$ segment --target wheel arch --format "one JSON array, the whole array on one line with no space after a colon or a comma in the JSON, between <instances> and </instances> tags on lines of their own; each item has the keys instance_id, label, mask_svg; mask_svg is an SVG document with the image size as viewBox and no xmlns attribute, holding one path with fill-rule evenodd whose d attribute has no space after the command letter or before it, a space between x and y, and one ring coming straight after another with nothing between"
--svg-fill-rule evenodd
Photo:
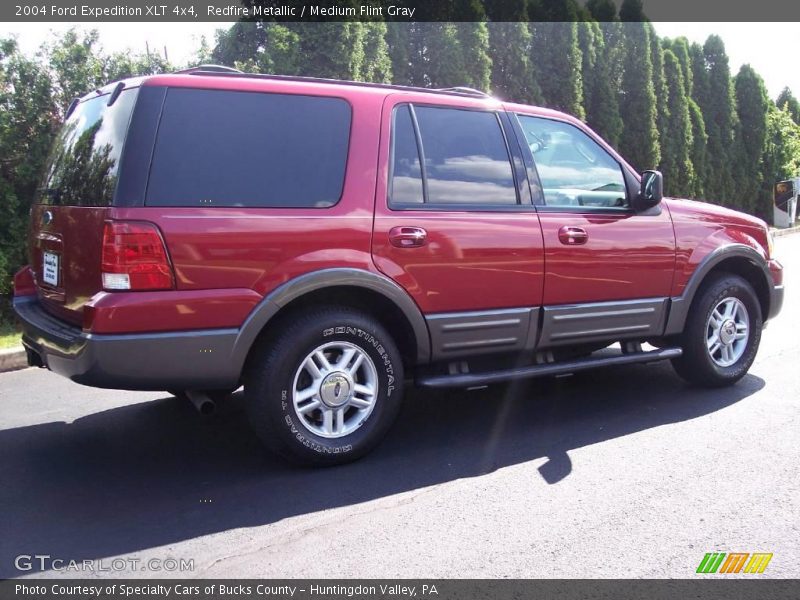
<instances>
[{"instance_id":1,"label":"wheel arch","mask_svg":"<svg viewBox=\"0 0 800 600\"><path fill-rule=\"evenodd\" d=\"M690 278L682 295L671 299L670 310L664 335L676 335L682 332L694 300L709 278L718 273L723 272L739 275L749 282L756 294L762 313L762 318L765 322L770 312L770 286L771 276L765 260L755 249L743 244L731 244L716 249L703 259Z\"/></svg>"},{"instance_id":2,"label":"wheel arch","mask_svg":"<svg viewBox=\"0 0 800 600\"><path fill-rule=\"evenodd\" d=\"M283 284L266 296L249 315L239 332L232 353L234 363L242 372L251 350L259 339L269 334L271 324L284 320L296 311L313 306L337 304L357 308L376 318L392 335L408 365L423 364L430 362L430 337L427 325L421 311L411 297L396 283L384 276L364 270L347 268L334 268L317 271L302 275Z\"/></svg>"}]
</instances>

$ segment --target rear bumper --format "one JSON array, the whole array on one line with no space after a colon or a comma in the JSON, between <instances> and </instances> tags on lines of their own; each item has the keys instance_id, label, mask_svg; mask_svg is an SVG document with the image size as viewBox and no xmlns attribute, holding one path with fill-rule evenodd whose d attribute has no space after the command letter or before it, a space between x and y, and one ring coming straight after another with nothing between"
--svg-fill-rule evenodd
<instances>
[{"instance_id":1,"label":"rear bumper","mask_svg":"<svg viewBox=\"0 0 800 600\"><path fill-rule=\"evenodd\" d=\"M14 308L23 328L22 342L27 350L29 365L43 366L78 383L101 388L139 390L194 389L225 389L239 386L240 374L232 359L232 353L239 331L235 329L219 329L138 334L92 334L57 319L45 311L34 295L14 298Z\"/></svg>"}]
</instances>

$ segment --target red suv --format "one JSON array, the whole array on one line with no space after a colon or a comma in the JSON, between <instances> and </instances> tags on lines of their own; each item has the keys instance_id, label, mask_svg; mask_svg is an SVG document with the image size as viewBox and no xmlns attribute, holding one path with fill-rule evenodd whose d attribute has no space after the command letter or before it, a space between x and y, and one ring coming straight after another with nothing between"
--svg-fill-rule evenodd
<instances>
[{"instance_id":1,"label":"red suv","mask_svg":"<svg viewBox=\"0 0 800 600\"><path fill-rule=\"evenodd\" d=\"M641 177L609 146L578 119L551 110L502 102L467 88L437 90L239 73L221 68L201 67L187 72L120 81L75 101L54 146L31 217L30 264L15 276L15 304L30 362L86 385L137 390L169 390L200 403L243 386L250 420L265 444L295 462L325 465L356 459L376 445L396 418L407 377L420 386L472 388L510 379L570 373L598 366L671 360L679 374L692 383L713 386L732 384L744 375L754 360L764 323L779 312L783 296L781 265L773 259L769 232L763 221L716 205L662 198L661 174L650 170Z\"/></svg>"}]
</instances>

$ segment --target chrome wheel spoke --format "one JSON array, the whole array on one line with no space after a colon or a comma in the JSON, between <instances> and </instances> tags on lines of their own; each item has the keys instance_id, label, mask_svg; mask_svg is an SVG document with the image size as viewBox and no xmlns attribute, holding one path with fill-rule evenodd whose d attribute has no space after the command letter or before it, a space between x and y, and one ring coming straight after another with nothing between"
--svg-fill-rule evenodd
<instances>
[{"instance_id":1,"label":"chrome wheel spoke","mask_svg":"<svg viewBox=\"0 0 800 600\"><path fill-rule=\"evenodd\" d=\"M710 313L706 326L706 345L709 355L714 363L721 367L730 367L742 358L745 352L749 335L749 316L745 304L739 299L735 297L728 297L719 302Z\"/></svg>"},{"instance_id":2,"label":"chrome wheel spoke","mask_svg":"<svg viewBox=\"0 0 800 600\"><path fill-rule=\"evenodd\" d=\"M334 433L333 426L333 411L327 408L323 410L323 428L324 432L330 434Z\"/></svg>"},{"instance_id":3,"label":"chrome wheel spoke","mask_svg":"<svg viewBox=\"0 0 800 600\"><path fill-rule=\"evenodd\" d=\"M314 361L313 356L309 356L303 364L303 368L310 374L315 381L320 380L323 375L320 369Z\"/></svg>"},{"instance_id":4,"label":"chrome wheel spoke","mask_svg":"<svg viewBox=\"0 0 800 600\"><path fill-rule=\"evenodd\" d=\"M363 361L365 356L363 353L359 353L352 365L348 369L348 371L352 377L355 375Z\"/></svg>"},{"instance_id":5,"label":"chrome wheel spoke","mask_svg":"<svg viewBox=\"0 0 800 600\"><path fill-rule=\"evenodd\" d=\"M294 411L300 422L311 433L324 438L339 438L349 435L363 424L373 411L378 395L378 375L374 362L362 348L349 342L337 341L322 344L310 352L300 364L295 374L292 400Z\"/></svg>"},{"instance_id":6,"label":"chrome wheel spoke","mask_svg":"<svg viewBox=\"0 0 800 600\"><path fill-rule=\"evenodd\" d=\"M345 409L341 408L336 411L335 416L334 433L341 433L344 429L344 423Z\"/></svg>"},{"instance_id":7,"label":"chrome wheel spoke","mask_svg":"<svg viewBox=\"0 0 800 600\"><path fill-rule=\"evenodd\" d=\"M372 403L371 404L371 400L363 399L364 398L353 397L350 402L350 405L361 409L370 407Z\"/></svg>"},{"instance_id":8,"label":"chrome wheel spoke","mask_svg":"<svg viewBox=\"0 0 800 600\"><path fill-rule=\"evenodd\" d=\"M304 415L308 415L316 410L322 406L321 401L317 400L312 400L312 401L302 406L297 408L298 413Z\"/></svg>"},{"instance_id":9,"label":"chrome wheel spoke","mask_svg":"<svg viewBox=\"0 0 800 600\"><path fill-rule=\"evenodd\" d=\"M371 386L360 384L355 384L354 389L355 392L364 396L367 396L371 398L374 394L374 390Z\"/></svg>"},{"instance_id":10,"label":"chrome wheel spoke","mask_svg":"<svg viewBox=\"0 0 800 600\"><path fill-rule=\"evenodd\" d=\"M314 397L318 392L318 386L315 381L311 386L302 390L296 392L295 399L296 403L301 403L309 399Z\"/></svg>"},{"instance_id":11,"label":"chrome wheel spoke","mask_svg":"<svg viewBox=\"0 0 800 600\"><path fill-rule=\"evenodd\" d=\"M317 350L314 354L314 357L319 364L321 368L323 374L331 370L331 365L326 356L321 351Z\"/></svg>"},{"instance_id":12,"label":"chrome wheel spoke","mask_svg":"<svg viewBox=\"0 0 800 600\"><path fill-rule=\"evenodd\" d=\"M336 363L336 369L341 370L348 371L349 373L350 370L348 366L358 352L355 348L349 348L344 351L339 359Z\"/></svg>"}]
</instances>

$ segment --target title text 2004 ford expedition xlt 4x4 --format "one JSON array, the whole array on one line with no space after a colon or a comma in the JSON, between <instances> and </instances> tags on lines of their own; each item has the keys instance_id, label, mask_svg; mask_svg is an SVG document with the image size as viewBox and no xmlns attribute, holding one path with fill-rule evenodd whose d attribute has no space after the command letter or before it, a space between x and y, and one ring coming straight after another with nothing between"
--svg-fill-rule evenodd
<instances>
[{"instance_id":1,"label":"title text 2004 ford expedition xlt 4x4","mask_svg":"<svg viewBox=\"0 0 800 600\"><path fill-rule=\"evenodd\" d=\"M716 386L737 382L753 363L764 323L781 309L782 266L772 258L769 232L761 220L709 204L662 198L661 175L651 170L640 177L615 151L577 119L551 110L501 102L468 89L432 90L236 73L201 67L187 72L123 81L76 100L56 141L31 218L30 265L15 276L15 303L30 361L85 385L140 390L173 390L193 396L225 393L243 384L248 415L263 441L284 456L302 463L335 464L359 457L375 446L397 416L407 375L423 386L468 388L508 379L568 373L597 366L671 359L679 375L696 384ZM623 351L594 353L618 342Z\"/></svg>"}]
</instances>

